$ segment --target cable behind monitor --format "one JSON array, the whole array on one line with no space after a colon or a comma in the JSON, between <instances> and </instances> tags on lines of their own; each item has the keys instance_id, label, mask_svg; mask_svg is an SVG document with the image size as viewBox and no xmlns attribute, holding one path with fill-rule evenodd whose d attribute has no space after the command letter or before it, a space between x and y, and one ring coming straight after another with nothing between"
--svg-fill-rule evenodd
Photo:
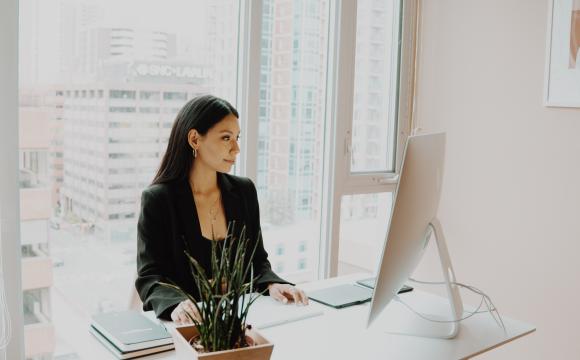
<instances>
[{"instance_id":1,"label":"cable behind monitor","mask_svg":"<svg viewBox=\"0 0 580 360\"><path fill-rule=\"evenodd\" d=\"M445 320L435 319L425 315L417 311L404 301L397 295L396 300L402 304L408 309L423 319L428 321L440 323L457 323L467 319L477 314L485 313L489 313L497 324L505 331L506 328L498 309L493 303L490 297L482 291L472 286L457 282L452 282L451 284L471 291L476 294L481 296L480 303L474 311L469 311L463 310L462 317L458 318L459 319ZM446 285L446 282L442 282L420 281L409 277L409 281L420 284L431 285ZM487 310L480 310L485 303ZM464 317L463 315L467 313Z\"/></svg>"}]
</instances>

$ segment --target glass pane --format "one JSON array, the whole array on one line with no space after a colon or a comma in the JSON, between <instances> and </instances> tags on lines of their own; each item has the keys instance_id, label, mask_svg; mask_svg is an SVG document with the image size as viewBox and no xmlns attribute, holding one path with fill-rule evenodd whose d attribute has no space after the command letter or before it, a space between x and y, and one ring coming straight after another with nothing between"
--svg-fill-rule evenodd
<instances>
[{"instance_id":1,"label":"glass pane","mask_svg":"<svg viewBox=\"0 0 580 360\"><path fill-rule=\"evenodd\" d=\"M39 289L25 290L23 292L23 306L24 316L23 320L25 325L36 324L41 323L46 321L50 321L49 304L48 289L44 288Z\"/></svg>"},{"instance_id":2,"label":"glass pane","mask_svg":"<svg viewBox=\"0 0 580 360\"><path fill-rule=\"evenodd\" d=\"M136 271L136 226L141 192L151 181L165 149L175 114L186 101L199 94L211 93L235 102L236 94L239 0L168 0L158 1L122 0L77 1L73 0L20 0L20 170L24 305L27 324L35 324L37 331L26 331L26 358L91 359L98 355L92 354L79 334L86 334L90 314L128 308Z\"/></svg>"},{"instance_id":3,"label":"glass pane","mask_svg":"<svg viewBox=\"0 0 580 360\"><path fill-rule=\"evenodd\" d=\"M375 272L380 258L386 236L387 229L392 206L392 193L376 193L372 194L346 195L342 197L341 206L340 239L339 252L338 275L360 272Z\"/></svg>"},{"instance_id":4,"label":"glass pane","mask_svg":"<svg viewBox=\"0 0 580 360\"><path fill-rule=\"evenodd\" d=\"M293 1L287 0L265 0L263 6L258 153L257 184L261 208L261 220L265 243L274 269L289 280L299 281L314 278L317 270L316 263L320 232L324 130L329 2L316 0Z\"/></svg>"},{"instance_id":5,"label":"glass pane","mask_svg":"<svg viewBox=\"0 0 580 360\"><path fill-rule=\"evenodd\" d=\"M352 138L351 172L363 172L394 171L395 126L396 122L395 108L397 72L397 33L398 0L359 0L357 4L357 21L355 67Z\"/></svg>"}]
</instances>

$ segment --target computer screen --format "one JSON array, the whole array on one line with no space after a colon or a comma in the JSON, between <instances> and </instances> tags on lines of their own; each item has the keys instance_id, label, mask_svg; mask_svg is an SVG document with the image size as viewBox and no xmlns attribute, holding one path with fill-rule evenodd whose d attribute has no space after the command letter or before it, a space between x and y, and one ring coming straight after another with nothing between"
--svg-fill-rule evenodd
<instances>
[{"instance_id":1,"label":"computer screen","mask_svg":"<svg viewBox=\"0 0 580 360\"><path fill-rule=\"evenodd\" d=\"M413 136L409 137L405 149L401 171L395 195L386 238L382 253L367 322L367 328L378 318L412 274L421 259L431 234L431 224L436 218L441 193L446 137L444 133ZM456 335L456 329L451 329L449 334L444 334L443 338ZM458 291L455 295L459 296Z\"/></svg>"}]
</instances>

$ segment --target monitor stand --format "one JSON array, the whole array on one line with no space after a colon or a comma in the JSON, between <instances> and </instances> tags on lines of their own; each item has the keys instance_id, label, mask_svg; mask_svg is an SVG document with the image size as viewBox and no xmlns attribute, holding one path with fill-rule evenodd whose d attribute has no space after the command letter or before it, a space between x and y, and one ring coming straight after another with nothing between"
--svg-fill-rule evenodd
<instances>
[{"instance_id":1,"label":"monitor stand","mask_svg":"<svg viewBox=\"0 0 580 360\"><path fill-rule=\"evenodd\" d=\"M440 312L439 315L425 313L419 308L412 306L414 310L420 313L427 318L439 320L445 322L435 322L424 319L410 310L404 305L394 299L384 310L377 320L375 326L385 332L400 334L436 338L452 339L459 333L459 322L449 320L460 320L463 314L463 306L458 287L453 284L456 280L440 222L435 217L430 223L426 231L425 237L426 245L433 232L434 233L443 274L449 305L447 316L440 316L446 309Z\"/></svg>"}]
</instances>

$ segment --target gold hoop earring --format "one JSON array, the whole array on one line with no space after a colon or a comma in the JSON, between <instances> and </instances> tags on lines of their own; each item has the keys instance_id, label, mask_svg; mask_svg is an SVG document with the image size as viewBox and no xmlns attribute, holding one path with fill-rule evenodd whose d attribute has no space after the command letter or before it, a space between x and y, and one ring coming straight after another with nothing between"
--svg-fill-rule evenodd
<instances>
[{"instance_id":1,"label":"gold hoop earring","mask_svg":"<svg viewBox=\"0 0 580 360\"><path fill-rule=\"evenodd\" d=\"M192 151L193 158L196 158L197 156L197 152L195 148L193 148Z\"/></svg>"}]
</instances>

